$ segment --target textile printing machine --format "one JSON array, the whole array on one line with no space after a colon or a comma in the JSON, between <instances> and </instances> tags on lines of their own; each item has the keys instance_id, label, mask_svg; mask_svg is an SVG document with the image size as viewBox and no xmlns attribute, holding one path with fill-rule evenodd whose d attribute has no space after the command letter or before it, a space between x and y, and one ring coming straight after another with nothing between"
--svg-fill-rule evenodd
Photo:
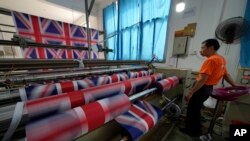
<instances>
[{"instance_id":1,"label":"textile printing machine","mask_svg":"<svg viewBox=\"0 0 250 141\"><path fill-rule=\"evenodd\" d=\"M148 62L142 61L86 61L64 60L35 60L13 59L0 60L1 81L0 90L0 137L3 141L8 140L26 140L30 141L37 140L67 140L86 140L90 141L105 140L160 140L166 138L166 133L171 131L171 127L165 126L166 118L171 117L178 118L181 112L182 104L182 96L187 90L191 70L184 70L164 68L159 68L149 69Z\"/></svg>"}]
</instances>

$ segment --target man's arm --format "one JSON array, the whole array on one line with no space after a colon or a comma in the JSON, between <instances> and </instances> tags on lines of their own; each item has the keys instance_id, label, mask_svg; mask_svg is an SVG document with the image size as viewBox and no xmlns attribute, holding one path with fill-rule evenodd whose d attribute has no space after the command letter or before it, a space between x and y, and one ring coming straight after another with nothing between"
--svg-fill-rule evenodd
<instances>
[{"instance_id":1,"label":"man's arm","mask_svg":"<svg viewBox=\"0 0 250 141\"><path fill-rule=\"evenodd\" d=\"M237 86L231 77L230 74L228 74L228 73L223 76L223 77L228 83L234 87Z\"/></svg>"},{"instance_id":2,"label":"man's arm","mask_svg":"<svg viewBox=\"0 0 250 141\"><path fill-rule=\"evenodd\" d=\"M200 79L196 81L195 85L194 86L189 92L187 96L185 98L188 103L189 100L196 91L198 90L204 85L208 78L208 75L206 74L200 74Z\"/></svg>"}]
</instances>

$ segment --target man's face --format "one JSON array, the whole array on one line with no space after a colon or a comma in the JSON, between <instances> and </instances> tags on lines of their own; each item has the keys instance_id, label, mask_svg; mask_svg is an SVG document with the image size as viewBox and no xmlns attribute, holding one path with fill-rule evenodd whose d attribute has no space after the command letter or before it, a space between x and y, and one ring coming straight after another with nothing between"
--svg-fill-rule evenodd
<instances>
[{"instance_id":1,"label":"man's face","mask_svg":"<svg viewBox=\"0 0 250 141\"><path fill-rule=\"evenodd\" d=\"M203 56L207 56L208 50L208 49L205 44L204 42L201 47L200 54Z\"/></svg>"}]
</instances>

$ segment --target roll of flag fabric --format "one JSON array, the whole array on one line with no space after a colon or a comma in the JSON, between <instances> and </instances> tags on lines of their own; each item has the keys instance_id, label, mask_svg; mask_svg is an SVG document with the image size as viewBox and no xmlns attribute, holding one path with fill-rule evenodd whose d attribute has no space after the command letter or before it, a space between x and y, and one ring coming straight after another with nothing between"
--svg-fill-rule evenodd
<instances>
[{"instance_id":1,"label":"roll of flag fabric","mask_svg":"<svg viewBox=\"0 0 250 141\"><path fill-rule=\"evenodd\" d=\"M162 79L163 75L163 74L158 73L156 74L155 74L145 77L138 78L132 79L129 81L124 81L124 84L126 88L125 93L125 94L130 95L131 95L138 92L142 91L148 88L150 88L154 86L155 86L157 81Z\"/></svg>"},{"instance_id":2,"label":"roll of flag fabric","mask_svg":"<svg viewBox=\"0 0 250 141\"><path fill-rule=\"evenodd\" d=\"M114 74L111 76L100 76L96 77L86 78L82 80L68 81L58 83L43 85L35 86L35 85L27 87L28 88L20 88L19 91L22 101L23 101L40 98L48 96L55 95L68 92L75 91L91 87L118 82L127 80L129 78L127 74L125 73L121 73L119 74Z\"/></svg>"},{"instance_id":3,"label":"roll of flag fabric","mask_svg":"<svg viewBox=\"0 0 250 141\"><path fill-rule=\"evenodd\" d=\"M30 118L36 118L43 115L49 115L57 113L63 111L71 109L75 107L90 103L95 101L101 99L119 94L124 93L127 95L131 95L134 93L136 93L146 89L151 85L152 85L153 81L154 80L151 80L163 75L159 74L156 74L150 76L127 80L126 81L109 84L90 88L85 89L67 93L38 99L25 102L25 107Z\"/></svg>"},{"instance_id":4,"label":"roll of flag fabric","mask_svg":"<svg viewBox=\"0 0 250 141\"><path fill-rule=\"evenodd\" d=\"M92 77L91 79L95 85L96 86L104 85L105 84L109 84L117 82L124 81L129 79L128 75L125 73L119 73L117 74L112 74L111 76L107 75L101 76L102 77L98 76Z\"/></svg>"},{"instance_id":5,"label":"roll of flag fabric","mask_svg":"<svg viewBox=\"0 0 250 141\"><path fill-rule=\"evenodd\" d=\"M110 76L112 80L112 83L123 81L130 79L129 78L127 74L125 73L117 73L119 74L114 74Z\"/></svg>"},{"instance_id":6,"label":"roll of flag fabric","mask_svg":"<svg viewBox=\"0 0 250 141\"><path fill-rule=\"evenodd\" d=\"M43 115L50 115L55 114L59 112L65 111L73 108L79 106L104 98L112 96L119 94L124 93L125 89L125 87L122 83L118 82L118 83L111 84L94 87L77 91L75 91L58 95L32 100L26 101L25 103L25 107L30 118L31 119L36 118Z\"/></svg>"},{"instance_id":7,"label":"roll of flag fabric","mask_svg":"<svg viewBox=\"0 0 250 141\"><path fill-rule=\"evenodd\" d=\"M87 78L86 78L82 80L71 81L67 81L59 83L50 84L37 86L30 86L26 88L20 88L19 90L22 100L23 101L40 98L53 95L57 95L57 94L69 92L74 91L91 87L95 86L95 85L91 79Z\"/></svg>"},{"instance_id":8,"label":"roll of flag fabric","mask_svg":"<svg viewBox=\"0 0 250 141\"><path fill-rule=\"evenodd\" d=\"M128 73L130 78L137 78L139 74L137 73L139 72L130 72Z\"/></svg>"},{"instance_id":9,"label":"roll of flag fabric","mask_svg":"<svg viewBox=\"0 0 250 141\"><path fill-rule=\"evenodd\" d=\"M131 139L134 140L138 140L139 138L140 137L154 127L154 126L161 117L162 115L162 111L159 109L144 101L136 101L131 107L129 111L121 115L114 119L129 133Z\"/></svg>"},{"instance_id":10,"label":"roll of flag fabric","mask_svg":"<svg viewBox=\"0 0 250 141\"><path fill-rule=\"evenodd\" d=\"M174 76L170 77L169 77L160 81L158 81L156 86L157 86L158 91L161 93L166 91L170 89L171 88L172 88L178 84L179 82L179 81L178 77Z\"/></svg>"},{"instance_id":11,"label":"roll of flag fabric","mask_svg":"<svg viewBox=\"0 0 250 141\"><path fill-rule=\"evenodd\" d=\"M136 78L150 75L152 74L152 70L146 70L148 71L142 70L144 71L132 72L128 72L129 79L130 78Z\"/></svg>"},{"instance_id":12,"label":"roll of flag fabric","mask_svg":"<svg viewBox=\"0 0 250 141\"><path fill-rule=\"evenodd\" d=\"M45 119L34 122L29 123L26 127L26 137L27 141L68 141L72 140L97 128L118 116L128 111L131 105L128 97L124 94L120 94L112 97L107 98L79 107L73 109L50 117Z\"/></svg>"},{"instance_id":13,"label":"roll of flag fabric","mask_svg":"<svg viewBox=\"0 0 250 141\"><path fill-rule=\"evenodd\" d=\"M117 73L119 74L113 74L112 76L114 75L118 75L118 78L121 80L119 81L124 81L129 79L129 78L128 74L124 73Z\"/></svg>"},{"instance_id":14,"label":"roll of flag fabric","mask_svg":"<svg viewBox=\"0 0 250 141\"><path fill-rule=\"evenodd\" d=\"M150 76L152 80L152 85L151 83L150 87L156 87L157 83L155 82L159 82L157 81L162 80L163 76L163 74L161 73L157 73L153 75L150 75Z\"/></svg>"},{"instance_id":15,"label":"roll of flag fabric","mask_svg":"<svg viewBox=\"0 0 250 141\"><path fill-rule=\"evenodd\" d=\"M91 77L91 79L93 82L95 86L100 86L101 85L108 84L112 83L112 78L111 77L107 75L102 75L104 76L99 77L101 76L95 76Z\"/></svg>"},{"instance_id":16,"label":"roll of flag fabric","mask_svg":"<svg viewBox=\"0 0 250 141\"><path fill-rule=\"evenodd\" d=\"M125 88L126 86L127 90L125 93L128 95L131 95L138 92L142 91L148 88L149 88L149 87L153 82L151 77L144 77L140 78L132 79L133 80L128 82L130 83L125 83Z\"/></svg>"}]
</instances>

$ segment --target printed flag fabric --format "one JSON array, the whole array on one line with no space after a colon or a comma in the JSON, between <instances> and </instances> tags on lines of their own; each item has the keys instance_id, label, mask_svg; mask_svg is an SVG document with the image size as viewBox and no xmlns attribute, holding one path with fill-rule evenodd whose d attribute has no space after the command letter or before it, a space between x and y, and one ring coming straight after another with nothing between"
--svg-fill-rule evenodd
<instances>
[{"instance_id":1,"label":"printed flag fabric","mask_svg":"<svg viewBox=\"0 0 250 141\"><path fill-rule=\"evenodd\" d=\"M37 86L33 85L25 88L19 88L19 93L22 100L23 101L40 98L58 94L63 93L74 91L78 90L95 86L91 80L87 78L86 78L82 80L71 81L67 81L59 83L50 84Z\"/></svg>"},{"instance_id":2,"label":"printed flag fabric","mask_svg":"<svg viewBox=\"0 0 250 141\"><path fill-rule=\"evenodd\" d=\"M31 100L26 101L25 103L25 107L29 116L30 119L40 117L38 116L46 115L50 115L67 110L96 101L105 98L120 94L125 94L129 96L135 93L137 93L148 88L153 85L151 84L157 82L152 80L161 77L158 77L163 75L161 74L155 74L150 76L133 79L128 80L120 82L104 85L85 89L66 93L42 98Z\"/></svg>"},{"instance_id":3,"label":"printed flag fabric","mask_svg":"<svg viewBox=\"0 0 250 141\"><path fill-rule=\"evenodd\" d=\"M163 114L161 110L156 107L152 106L150 103L143 101L136 101L131 107L128 112L125 113L121 115L114 119L129 133L131 139L134 140L138 140L138 139L152 128L154 127L154 126L161 117Z\"/></svg>"},{"instance_id":4,"label":"printed flag fabric","mask_svg":"<svg viewBox=\"0 0 250 141\"><path fill-rule=\"evenodd\" d=\"M21 88L19 89L19 93L21 97L22 101L23 101L40 98L50 96L79 90L96 86L104 85L105 84L109 84L117 82L124 81L129 79L127 74L125 73L117 73L119 74L114 74L110 76L98 76L82 79L84 80L66 81L58 83L53 83L45 85L38 85L40 86L32 85L30 86L25 88Z\"/></svg>"},{"instance_id":5,"label":"printed flag fabric","mask_svg":"<svg viewBox=\"0 0 250 141\"><path fill-rule=\"evenodd\" d=\"M162 93L170 89L171 88L172 88L178 84L179 84L179 78L175 76L171 76L173 77L169 77L160 81L158 81L156 85L158 92Z\"/></svg>"},{"instance_id":6,"label":"printed flag fabric","mask_svg":"<svg viewBox=\"0 0 250 141\"><path fill-rule=\"evenodd\" d=\"M125 73L118 73L116 74L112 74L110 77L109 75L99 76L92 77L92 80L96 86L100 86L101 85L113 83L127 80L129 79L128 75Z\"/></svg>"},{"instance_id":7,"label":"printed flag fabric","mask_svg":"<svg viewBox=\"0 0 250 141\"><path fill-rule=\"evenodd\" d=\"M29 100L25 102L25 107L30 119L35 119L40 117L41 116L46 115L51 115L74 108L78 106L84 105L104 98L124 93L125 89L125 86L121 83L118 82L118 84L115 83L104 86L105 85L90 88L71 92L65 93L63 94L46 97L32 100Z\"/></svg>"},{"instance_id":8,"label":"printed flag fabric","mask_svg":"<svg viewBox=\"0 0 250 141\"><path fill-rule=\"evenodd\" d=\"M128 111L131 105L128 97L124 94L120 94L115 96L103 99L83 106L74 108L74 109L64 112L55 115L44 119L29 123L26 127L26 137L27 141L68 141L73 140L81 135L83 135L97 128L118 116Z\"/></svg>"},{"instance_id":9,"label":"printed flag fabric","mask_svg":"<svg viewBox=\"0 0 250 141\"><path fill-rule=\"evenodd\" d=\"M152 74L152 70L147 70L149 71L141 70L143 71L133 72L128 72L129 77L132 78L136 78L144 76L147 76Z\"/></svg>"},{"instance_id":10,"label":"printed flag fabric","mask_svg":"<svg viewBox=\"0 0 250 141\"><path fill-rule=\"evenodd\" d=\"M87 32L86 28L58 21L52 20L23 13L13 11L12 14L17 30L18 35L25 38L33 40L37 43L41 43L57 45L78 46L82 46L87 47ZM76 50L59 49L49 48L41 48L43 47L36 48L31 47L27 48L24 48L23 51L24 58L39 59L89 59L88 51ZM96 45L98 41L98 37L99 35L98 31L94 29L90 29L91 33L91 45ZM92 53L93 59L98 59L98 53Z\"/></svg>"},{"instance_id":11,"label":"printed flag fabric","mask_svg":"<svg viewBox=\"0 0 250 141\"><path fill-rule=\"evenodd\" d=\"M64 93L75 91L92 87L97 86L114 83L117 82L124 81L129 79L129 76L125 73L117 73L119 74L114 74L110 76L106 75L102 76L96 76L83 79L84 80L66 81L58 83L53 83L45 85L38 85L40 86L32 85L31 86L24 88L19 88L19 93L22 100L23 101L40 98L50 96L59 94ZM153 78L151 78L153 83L156 78L157 80L162 78L161 74L155 74L157 75L152 75ZM148 81L146 82L150 83L150 81ZM144 81L145 83L145 80L141 80ZM145 75L140 76L141 77Z\"/></svg>"}]
</instances>

